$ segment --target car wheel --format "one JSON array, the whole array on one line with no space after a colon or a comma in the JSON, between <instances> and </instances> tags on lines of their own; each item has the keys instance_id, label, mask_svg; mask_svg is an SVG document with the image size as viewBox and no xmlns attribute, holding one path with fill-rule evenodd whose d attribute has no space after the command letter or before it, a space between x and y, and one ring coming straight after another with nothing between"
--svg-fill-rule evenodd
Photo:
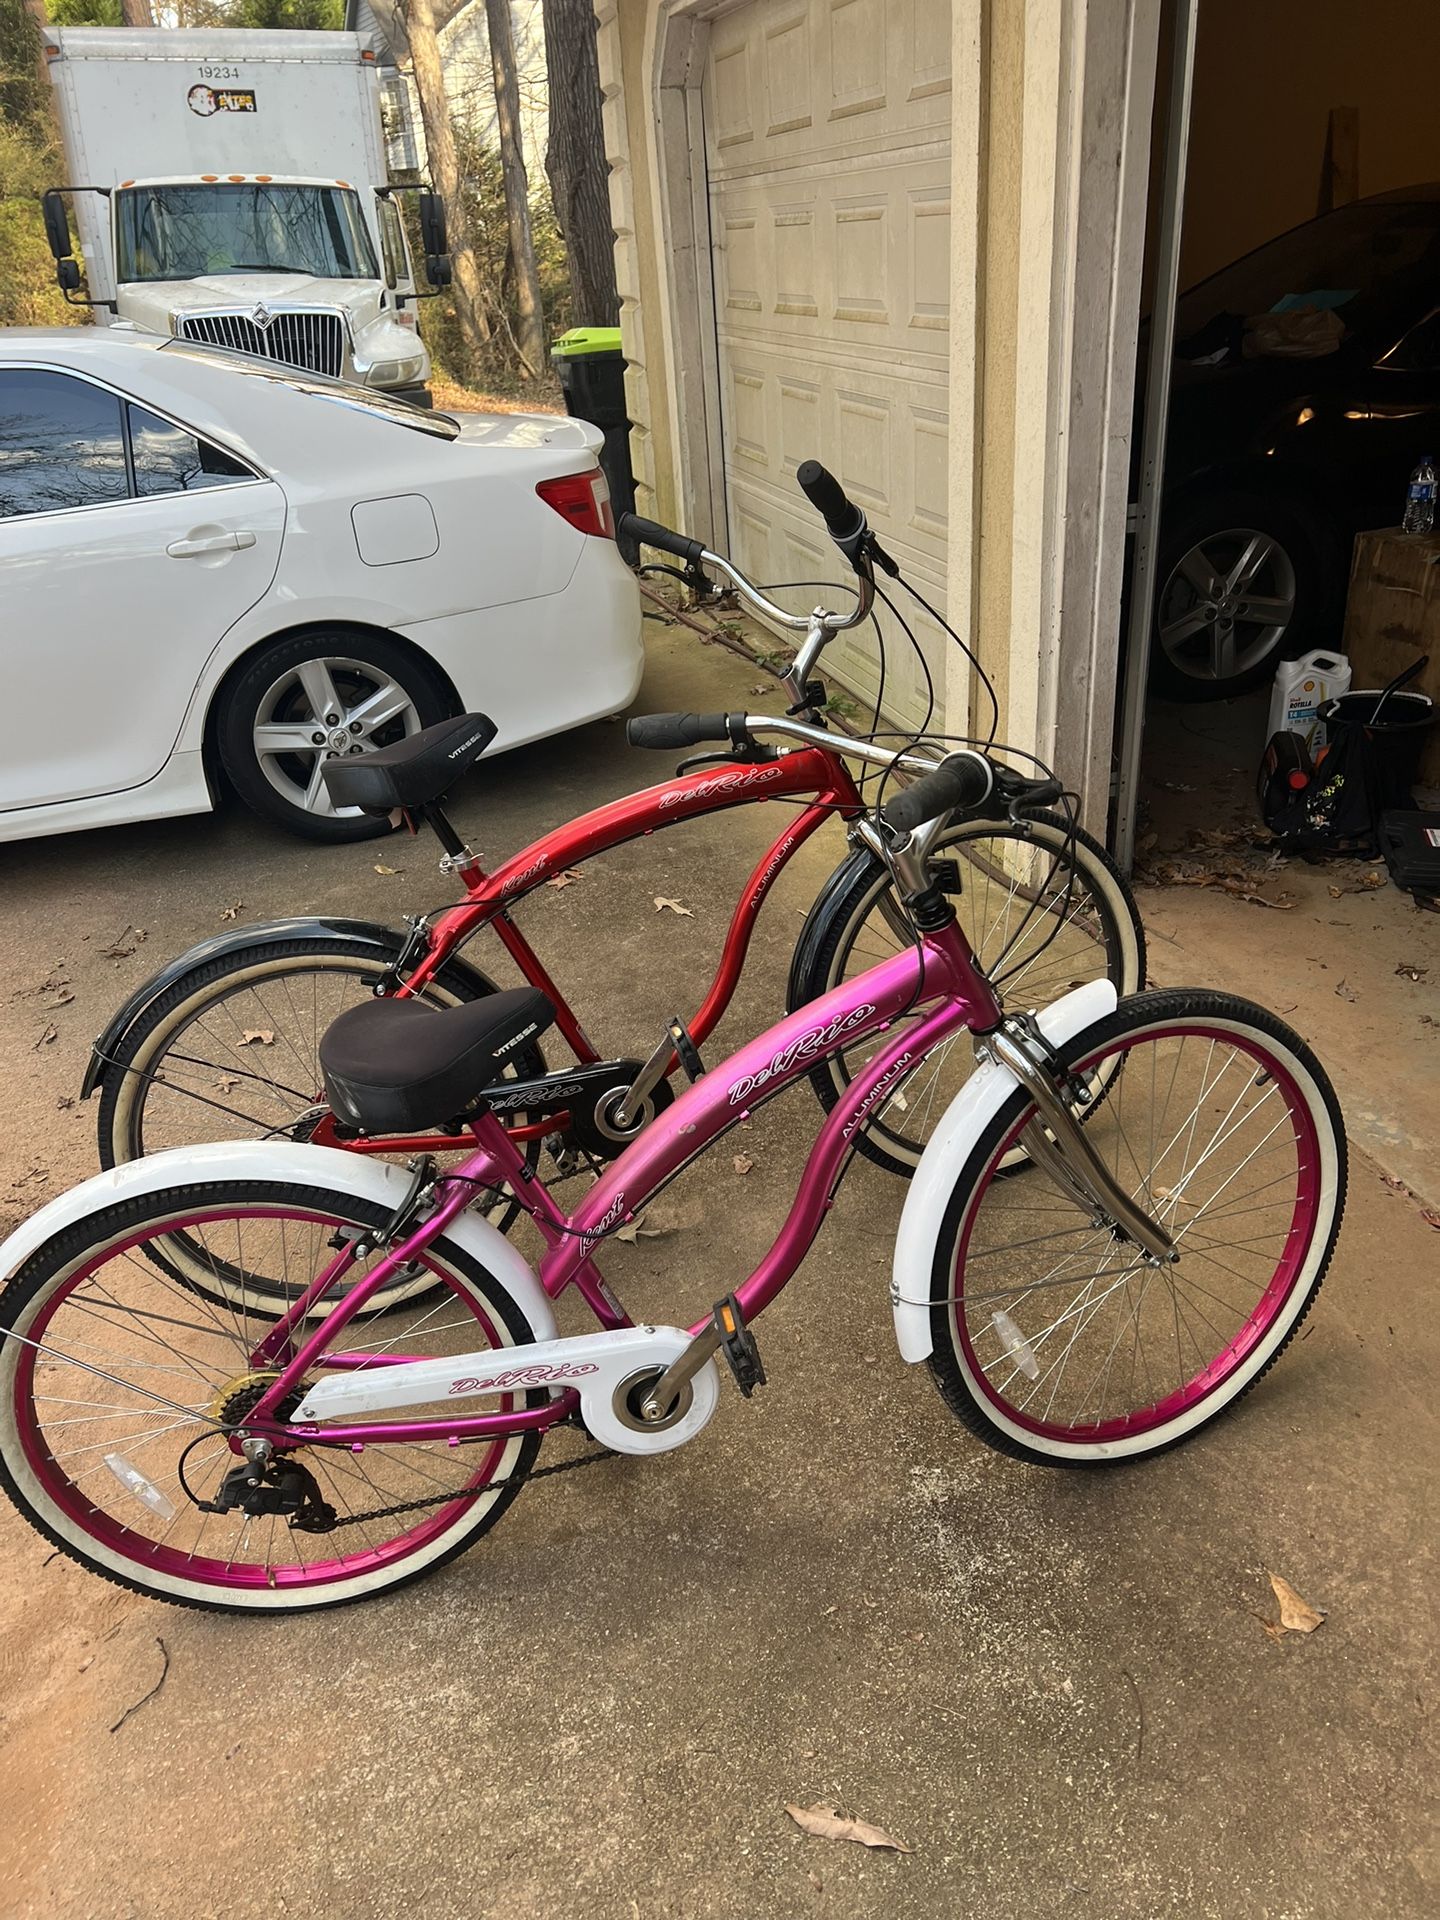
<instances>
[{"instance_id":1,"label":"car wheel","mask_svg":"<svg viewBox=\"0 0 1440 1920\"><path fill-rule=\"evenodd\" d=\"M222 766L238 794L254 811L307 838L335 843L362 840L390 831L386 821L331 803L321 772L327 761L385 747L448 716L453 706L438 676L399 643L380 635L319 630L274 643L258 652L224 694L218 718L217 738Z\"/></svg>"},{"instance_id":2,"label":"car wheel","mask_svg":"<svg viewBox=\"0 0 1440 1920\"><path fill-rule=\"evenodd\" d=\"M1160 538L1150 686L1164 697L1193 701L1225 699L1269 681L1280 661L1319 641L1314 630L1323 620L1327 596L1316 531L1295 513L1259 498L1234 493L1167 513Z\"/></svg>"}]
</instances>

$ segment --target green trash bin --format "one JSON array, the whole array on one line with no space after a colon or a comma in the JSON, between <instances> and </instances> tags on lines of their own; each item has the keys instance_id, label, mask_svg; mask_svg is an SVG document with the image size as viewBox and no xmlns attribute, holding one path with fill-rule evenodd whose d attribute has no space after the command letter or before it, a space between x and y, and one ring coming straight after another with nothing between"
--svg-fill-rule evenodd
<instances>
[{"instance_id":1,"label":"green trash bin","mask_svg":"<svg viewBox=\"0 0 1440 1920\"><path fill-rule=\"evenodd\" d=\"M628 418L624 386L625 363L619 328L571 328L552 345L552 356L569 414L598 426L605 438L599 459L606 476L616 519L634 507L634 481L630 458ZM638 556L622 540L621 551L633 565Z\"/></svg>"}]
</instances>

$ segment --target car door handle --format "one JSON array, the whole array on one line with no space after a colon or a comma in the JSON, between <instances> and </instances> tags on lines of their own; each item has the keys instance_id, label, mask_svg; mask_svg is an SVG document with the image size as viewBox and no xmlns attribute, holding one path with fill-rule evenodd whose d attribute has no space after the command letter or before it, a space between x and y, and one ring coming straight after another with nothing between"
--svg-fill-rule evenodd
<instances>
[{"instance_id":1,"label":"car door handle","mask_svg":"<svg viewBox=\"0 0 1440 1920\"><path fill-rule=\"evenodd\" d=\"M189 557L225 551L248 549L256 544L256 536L252 531L229 531L177 540L169 544L165 550L170 557Z\"/></svg>"}]
</instances>

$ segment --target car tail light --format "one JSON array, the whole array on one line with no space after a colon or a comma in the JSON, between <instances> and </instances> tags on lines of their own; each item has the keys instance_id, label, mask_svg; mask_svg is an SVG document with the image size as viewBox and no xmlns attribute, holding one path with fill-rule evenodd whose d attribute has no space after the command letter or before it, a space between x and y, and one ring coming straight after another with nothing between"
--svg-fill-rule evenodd
<instances>
[{"instance_id":1,"label":"car tail light","mask_svg":"<svg viewBox=\"0 0 1440 1920\"><path fill-rule=\"evenodd\" d=\"M538 482L536 493L581 532L605 538L613 538L615 529L607 481L598 466L586 472Z\"/></svg>"}]
</instances>

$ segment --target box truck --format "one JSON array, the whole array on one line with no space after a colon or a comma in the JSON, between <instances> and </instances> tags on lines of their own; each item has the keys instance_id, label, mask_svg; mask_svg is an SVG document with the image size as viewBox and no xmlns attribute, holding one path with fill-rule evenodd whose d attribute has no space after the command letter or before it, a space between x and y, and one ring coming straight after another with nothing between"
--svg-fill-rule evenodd
<instances>
[{"instance_id":1,"label":"box truck","mask_svg":"<svg viewBox=\"0 0 1440 1920\"><path fill-rule=\"evenodd\" d=\"M99 318L267 358L317 374L350 379L425 405L430 362L416 325L417 284L396 195L387 175L376 61L360 35L335 32L45 28L45 44L69 178L44 195L46 227L60 286L72 302L95 306ZM430 286L449 282L443 207L433 194L421 193L420 212ZM67 203L73 207L84 259L84 280L71 240Z\"/></svg>"}]
</instances>

